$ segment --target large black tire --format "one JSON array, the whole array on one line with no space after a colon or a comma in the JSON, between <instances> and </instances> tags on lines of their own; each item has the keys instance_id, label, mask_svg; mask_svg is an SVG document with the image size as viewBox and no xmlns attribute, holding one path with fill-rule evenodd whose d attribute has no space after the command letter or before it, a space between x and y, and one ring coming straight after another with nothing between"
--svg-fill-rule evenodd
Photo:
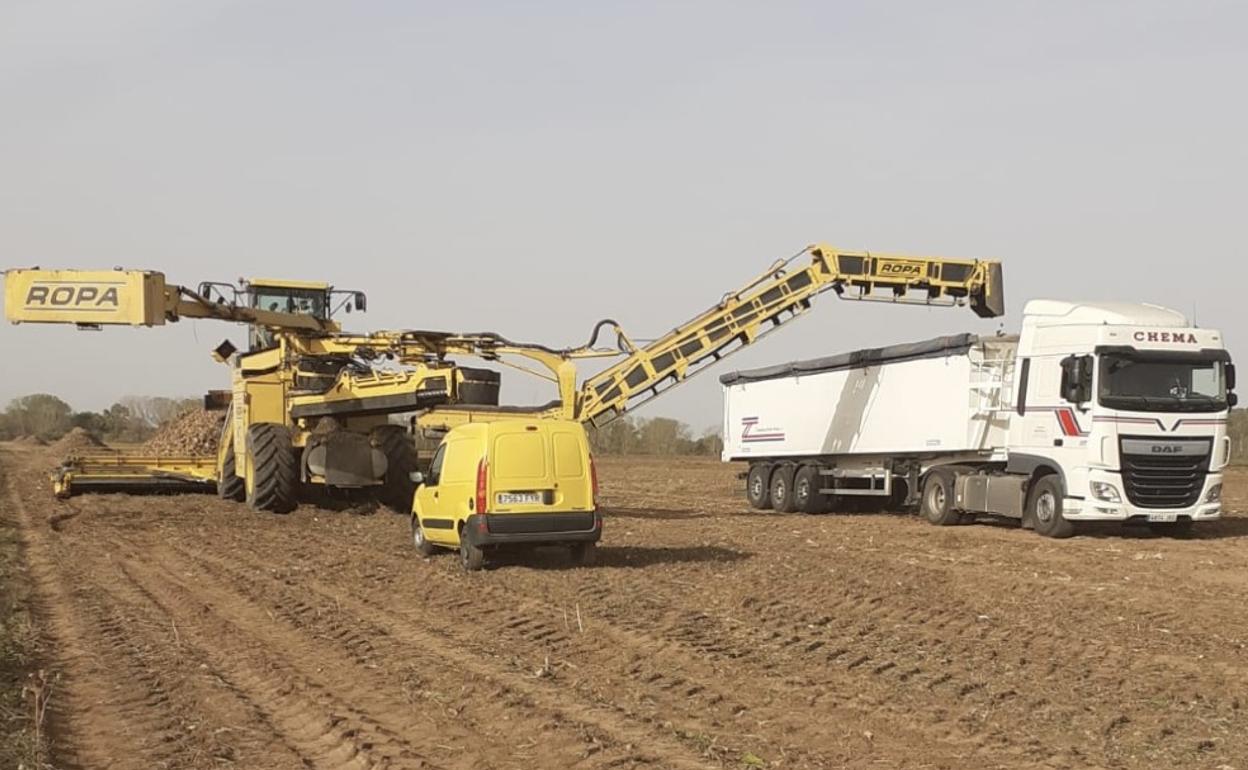
<instances>
[{"instance_id":1,"label":"large black tire","mask_svg":"<svg viewBox=\"0 0 1248 770\"><path fill-rule=\"evenodd\" d=\"M793 493L793 487L795 472L794 466L789 465L778 465L771 475L770 488L770 497L773 509L778 512L785 513L795 512L795 497Z\"/></svg>"},{"instance_id":2,"label":"large black tire","mask_svg":"<svg viewBox=\"0 0 1248 770\"><path fill-rule=\"evenodd\" d=\"M1041 478L1033 483L1028 497L1027 512L1036 532L1044 536L1054 538L1068 538L1075 533L1074 525L1063 517L1062 512L1063 491L1060 479L1057 475L1049 475Z\"/></svg>"},{"instance_id":3,"label":"large black tire","mask_svg":"<svg viewBox=\"0 0 1248 770\"><path fill-rule=\"evenodd\" d=\"M461 531L460 546L459 552L461 565L465 571L471 572L483 569L485 560L485 555L483 549L469 542L468 538Z\"/></svg>"},{"instance_id":4,"label":"large black tire","mask_svg":"<svg viewBox=\"0 0 1248 770\"><path fill-rule=\"evenodd\" d=\"M371 432L371 442L384 453L387 461L387 470L385 478L377 496L381 503L400 514L410 514L412 509L415 485L410 479L411 473L417 470L417 455L413 444L406 430L402 426L389 425L376 428Z\"/></svg>"},{"instance_id":5,"label":"large black tire","mask_svg":"<svg viewBox=\"0 0 1248 770\"><path fill-rule=\"evenodd\" d=\"M751 507L761 510L766 510L772 507L770 495L770 483L772 468L768 463L752 463L747 474L746 485L746 496Z\"/></svg>"},{"instance_id":6,"label":"large black tire","mask_svg":"<svg viewBox=\"0 0 1248 770\"><path fill-rule=\"evenodd\" d=\"M217 494L222 499L237 502L243 502L246 498L246 487L244 479L237 475L236 456L232 442L226 450L219 476L217 487Z\"/></svg>"},{"instance_id":7,"label":"large black tire","mask_svg":"<svg viewBox=\"0 0 1248 770\"><path fill-rule=\"evenodd\" d=\"M252 477L247 490L247 503L252 509L277 513L286 513L296 508L299 483L298 462L292 443L290 432L286 426L274 423L257 423L248 428L246 440Z\"/></svg>"},{"instance_id":8,"label":"large black tire","mask_svg":"<svg viewBox=\"0 0 1248 770\"><path fill-rule=\"evenodd\" d=\"M825 512L826 508L825 496L820 492L822 478L818 471L818 466L804 465L796 471L794 475L792 495L794 499L794 506L797 511L807 514L816 514Z\"/></svg>"},{"instance_id":9,"label":"large black tire","mask_svg":"<svg viewBox=\"0 0 1248 770\"><path fill-rule=\"evenodd\" d=\"M923 516L928 522L938 526L950 526L962 523L963 515L955 510L954 483L954 474L946 470L936 469L929 472L924 483L920 509Z\"/></svg>"},{"instance_id":10,"label":"large black tire","mask_svg":"<svg viewBox=\"0 0 1248 770\"><path fill-rule=\"evenodd\" d=\"M426 538L416 516L412 515L410 519L413 544L420 557L427 558L433 555L438 548Z\"/></svg>"}]
</instances>

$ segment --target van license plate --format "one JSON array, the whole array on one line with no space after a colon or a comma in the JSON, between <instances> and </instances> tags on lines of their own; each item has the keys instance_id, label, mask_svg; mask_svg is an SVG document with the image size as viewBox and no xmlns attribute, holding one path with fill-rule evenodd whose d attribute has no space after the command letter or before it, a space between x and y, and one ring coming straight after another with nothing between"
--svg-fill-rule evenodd
<instances>
[{"instance_id":1,"label":"van license plate","mask_svg":"<svg viewBox=\"0 0 1248 770\"><path fill-rule=\"evenodd\" d=\"M1157 512L1148 514L1148 521L1153 522L1177 522L1177 513L1171 512Z\"/></svg>"},{"instance_id":2,"label":"van license plate","mask_svg":"<svg viewBox=\"0 0 1248 770\"><path fill-rule=\"evenodd\" d=\"M497 498L498 504L503 505L532 504L540 504L542 501L542 494L534 492L528 492L524 493L498 493Z\"/></svg>"}]
</instances>

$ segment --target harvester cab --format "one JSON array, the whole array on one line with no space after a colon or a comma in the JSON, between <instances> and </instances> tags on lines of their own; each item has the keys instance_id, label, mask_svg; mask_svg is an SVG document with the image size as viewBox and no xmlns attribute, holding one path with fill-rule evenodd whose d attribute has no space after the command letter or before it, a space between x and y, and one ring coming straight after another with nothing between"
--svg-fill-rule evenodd
<instances>
[{"instance_id":1,"label":"harvester cab","mask_svg":"<svg viewBox=\"0 0 1248 770\"><path fill-rule=\"evenodd\" d=\"M238 285L213 282L204 282L199 285L198 294L220 305L243 307L275 314L309 316L327 325L337 312L365 311L367 306L366 296L362 291L336 289L327 283L256 278L240 280ZM277 343L274 329L261 325L252 324L249 330L249 352L273 348Z\"/></svg>"}]
</instances>

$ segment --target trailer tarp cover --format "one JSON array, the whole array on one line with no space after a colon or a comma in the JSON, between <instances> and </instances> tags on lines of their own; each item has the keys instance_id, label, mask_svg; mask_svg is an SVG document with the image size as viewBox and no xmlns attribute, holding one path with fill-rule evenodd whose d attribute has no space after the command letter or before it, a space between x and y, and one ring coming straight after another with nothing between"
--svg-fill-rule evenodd
<instances>
[{"instance_id":1,"label":"trailer tarp cover","mask_svg":"<svg viewBox=\"0 0 1248 770\"><path fill-rule=\"evenodd\" d=\"M923 341L862 350L813 359L792 362L756 369L725 373L718 378L722 384L729 385L813 374L848 369L862 368L896 362L963 354L979 341L979 335L964 333L957 335L940 337Z\"/></svg>"}]
</instances>

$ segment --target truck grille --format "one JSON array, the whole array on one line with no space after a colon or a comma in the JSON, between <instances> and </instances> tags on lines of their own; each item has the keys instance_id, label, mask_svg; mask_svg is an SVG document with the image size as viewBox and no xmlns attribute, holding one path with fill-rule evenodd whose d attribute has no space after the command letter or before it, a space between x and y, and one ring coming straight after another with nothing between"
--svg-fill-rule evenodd
<instances>
[{"instance_id":1,"label":"truck grille","mask_svg":"<svg viewBox=\"0 0 1248 770\"><path fill-rule=\"evenodd\" d=\"M1210 439L1182 440L1147 437L1123 437L1121 443L1122 473L1127 498L1130 503L1141 508L1184 508L1196 504L1203 489L1209 465L1212 443Z\"/></svg>"}]
</instances>

